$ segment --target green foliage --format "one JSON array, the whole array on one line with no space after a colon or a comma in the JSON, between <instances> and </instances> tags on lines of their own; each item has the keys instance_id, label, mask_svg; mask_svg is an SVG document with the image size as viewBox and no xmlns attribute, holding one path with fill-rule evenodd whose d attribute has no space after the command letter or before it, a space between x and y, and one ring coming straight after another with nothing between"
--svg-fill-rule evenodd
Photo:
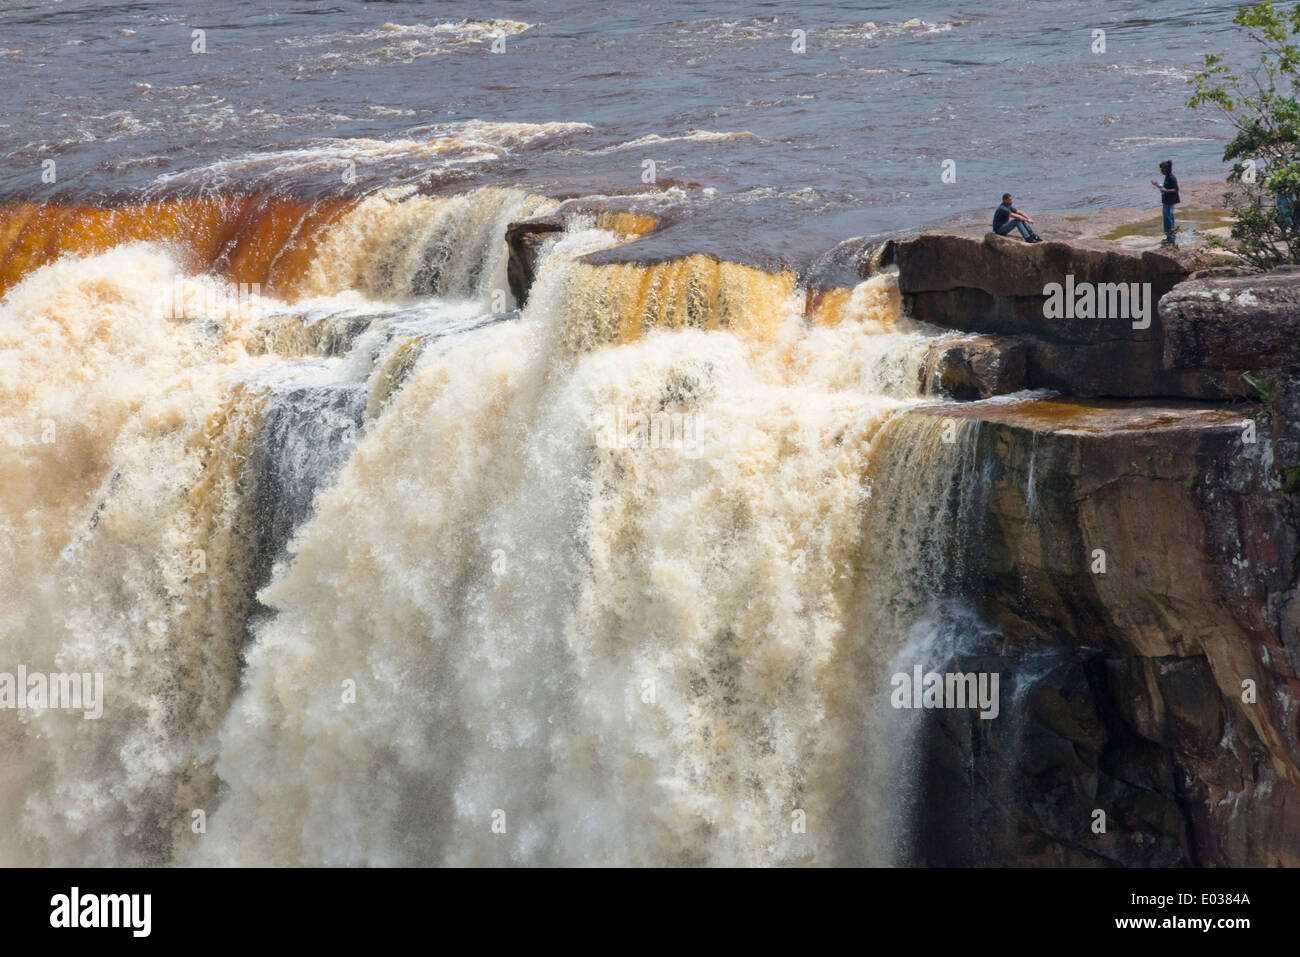
<instances>
[{"instance_id":1,"label":"green foliage","mask_svg":"<svg viewBox=\"0 0 1300 957\"><path fill-rule=\"evenodd\" d=\"M1253 387L1260 397L1261 401L1266 404L1272 404L1273 392L1271 385L1261 376L1257 376L1250 373L1243 373L1242 377L1247 383Z\"/></svg>"},{"instance_id":2,"label":"green foliage","mask_svg":"<svg viewBox=\"0 0 1300 957\"><path fill-rule=\"evenodd\" d=\"M1300 489L1300 466L1283 469L1283 488L1288 493L1294 493Z\"/></svg>"},{"instance_id":3,"label":"green foliage","mask_svg":"<svg viewBox=\"0 0 1300 957\"><path fill-rule=\"evenodd\" d=\"M1300 2L1285 9L1266 2L1239 8L1234 23L1246 29L1259 46L1259 64L1237 75L1219 54L1206 55L1202 69L1188 81L1195 88L1188 105L1194 108L1209 106L1218 109L1237 132L1224 151L1224 160L1233 162L1227 199L1236 219L1231 232L1240 253L1252 264L1266 268L1300 263L1300 101Z\"/></svg>"}]
</instances>

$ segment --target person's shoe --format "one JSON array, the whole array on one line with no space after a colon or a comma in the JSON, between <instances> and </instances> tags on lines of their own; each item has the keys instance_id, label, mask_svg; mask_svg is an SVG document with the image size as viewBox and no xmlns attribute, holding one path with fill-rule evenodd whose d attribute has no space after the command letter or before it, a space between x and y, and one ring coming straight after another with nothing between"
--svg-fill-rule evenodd
<instances>
[{"instance_id":1,"label":"person's shoe","mask_svg":"<svg viewBox=\"0 0 1300 957\"><path fill-rule=\"evenodd\" d=\"M1043 242L1043 238L1035 234L1027 239L1027 242L1032 243L1039 243Z\"/></svg>"}]
</instances>

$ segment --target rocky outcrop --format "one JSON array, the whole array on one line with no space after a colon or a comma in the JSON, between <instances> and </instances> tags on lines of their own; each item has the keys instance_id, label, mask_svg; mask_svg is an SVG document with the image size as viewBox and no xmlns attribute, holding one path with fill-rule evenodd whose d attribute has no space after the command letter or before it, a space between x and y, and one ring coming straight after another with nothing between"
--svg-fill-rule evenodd
<instances>
[{"instance_id":1,"label":"rocky outcrop","mask_svg":"<svg viewBox=\"0 0 1300 957\"><path fill-rule=\"evenodd\" d=\"M1089 402L1059 399L944 406L929 413L977 418L982 510L965 554L976 561L972 591L996 637L952 668L1001 672L1007 709L999 721L984 722L967 712L936 712L923 747L927 800L918 811L919 858L933 864L1300 865L1300 653L1293 599L1298 547L1287 493L1276 482L1266 435L1248 428L1259 406L1206 407L1176 402ZM1105 831L1096 832L1097 811L1104 814Z\"/></svg>"},{"instance_id":2,"label":"rocky outcrop","mask_svg":"<svg viewBox=\"0 0 1300 957\"><path fill-rule=\"evenodd\" d=\"M511 292L520 307L524 304L535 279L544 248L551 242L555 241L565 225L565 217L557 212L511 223L506 227L505 238L508 250L507 263L507 279Z\"/></svg>"},{"instance_id":3,"label":"rocky outcrop","mask_svg":"<svg viewBox=\"0 0 1300 957\"><path fill-rule=\"evenodd\" d=\"M1171 284L1186 263L990 239L919 237L888 250L917 319L1009 337L1027 349L1027 383L1081 395L1128 395L1127 399L1058 398L948 405L921 413L976 418L980 509L961 556L973 567L969 590L990 633L950 664L949 670L993 670L1003 675L1004 719L987 723L965 711L936 711L929 717L920 750L927 799L917 807L918 864L1300 866L1300 536L1297 532L1300 479L1300 270L1194 278ZM1164 291L1149 331L1071 319L1045 327L1040 283L1060 282L1062 272L1090 282L1151 282Z\"/></svg>"},{"instance_id":4,"label":"rocky outcrop","mask_svg":"<svg viewBox=\"0 0 1300 957\"><path fill-rule=\"evenodd\" d=\"M884 248L882 244L862 237L843 241L817 257L804 269L800 270L800 280L811 296L835 288L851 288L870 276L879 263L879 258Z\"/></svg>"},{"instance_id":5,"label":"rocky outcrop","mask_svg":"<svg viewBox=\"0 0 1300 957\"><path fill-rule=\"evenodd\" d=\"M1267 408L1261 422L1274 443L1276 471L1289 492L1300 490L1300 266L1260 274L1196 279L1178 285L1160 301L1160 316L1165 328L1164 365L1171 370L1200 369L1222 370L1243 379Z\"/></svg>"},{"instance_id":6,"label":"rocky outcrop","mask_svg":"<svg viewBox=\"0 0 1300 957\"><path fill-rule=\"evenodd\" d=\"M1084 396L1223 398L1244 394L1240 378L1214 370L1165 367L1163 329L1155 304L1190 273L1192 264L1152 250L1138 255L1111 247L1053 242L1031 244L990 234L980 237L927 233L887 243L880 264L897 266L901 291L914 318L939 326L977 333L1019 337L1026 346L1028 386ZM1051 283L1060 285L1062 310L1055 315L1044 292ZM1089 306L1079 298L1089 286L1095 297Z\"/></svg>"},{"instance_id":7,"label":"rocky outcrop","mask_svg":"<svg viewBox=\"0 0 1300 957\"><path fill-rule=\"evenodd\" d=\"M988 233L980 237L938 233L925 233L889 242L881 264L899 267L901 291L906 295L974 288L1001 302L993 315L985 317L953 316L956 321L997 323L999 332L1034 331L1042 322L1042 286L1048 282L1060 282L1067 273L1072 273L1078 282L1151 282L1160 296L1185 278L1190 270L1172 256L1150 251L1138 255L1111 247L1097 248L1089 245L1052 242L1033 244ZM1092 324L1067 324L1057 332L1077 341L1096 330Z\"/></svg>"},{"instance_id":8,"label":"rocky outcrop","mask_svg":"<svg viewBox=\"0 0 1300 957\"><path fill-rule=\"evenodd\" d=\"M923 385L924 393L962 400L974 400L1009 394L1027 389L1026 348L1019 340L1003 337L971 336L954 342L946 340L934 346L935 354L927 364L927 380Z\"/></svg>"},{"instance_id":9,"label":"rocky outcrop","mask_svg":"<svg viewBox=\"0 0 1300 957\"><path fill-rule=\"evenodd\" d=\"M507 278L513 296L520 307L524 304L536 276L544 250L576 219L585 219L595 226L630 238L651 235L673 219L673 206L642 197L610 196L590 196L566 201L549 213L508 224L505 234L507 249ZM592 255L587 260L597 264L605 260Z\"/></svg>"},{"instance_id":10,"label":"rocky outcrop","mask_svg":"<svg viewBox=\"0 0 1300 957\"><path fill-rule=\"evenodd\" d=\"M1169 370L1208 369L1243 371L1283 368L1294 365L1300 353L1300 267L1291 267L1268 273L1244 276L1196 279L1179 284L1160 300L1159 311L1165 334L1163 362Z\"/></svg>"}]
</instances>

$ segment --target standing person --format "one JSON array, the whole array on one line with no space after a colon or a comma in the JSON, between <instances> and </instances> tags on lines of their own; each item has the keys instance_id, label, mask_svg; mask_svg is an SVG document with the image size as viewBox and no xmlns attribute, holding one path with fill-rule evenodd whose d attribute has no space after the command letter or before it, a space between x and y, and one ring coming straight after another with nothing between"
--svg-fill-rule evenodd
<instances>
[{"instance_id":1,"label":"standing person","mask_svg":"<svg viewBox=\"0 0 1300 957\"><path fill-rule=\"evenodd\" d=\"M1175 245L1175 236L1176 230L1173 213L1173 206L1180 202L1178 182L1172 171L1172 163L1169 159L1159 164L1159 170L1165 177L1163 185L1152 180L1152 185L1161 191L1163 226L1166 238L1162 245Z\"/></svg>"},{"instance_id":2,"label":"standing person","mask_svg":"<svg viewBox=\"0 0 1300 957\"><path fill-rule=\"evenodd\" d=\"M1012 205L1013 196L1008 193L1002 195L1002 204L995 210L992 226L993 231L999 235L1008 235L1012 229L1017 229L1026 242L1034 243L1043 241L1030 227L1033 221L1026 215L1022 213Z\"/></svg>"}]
</instances>

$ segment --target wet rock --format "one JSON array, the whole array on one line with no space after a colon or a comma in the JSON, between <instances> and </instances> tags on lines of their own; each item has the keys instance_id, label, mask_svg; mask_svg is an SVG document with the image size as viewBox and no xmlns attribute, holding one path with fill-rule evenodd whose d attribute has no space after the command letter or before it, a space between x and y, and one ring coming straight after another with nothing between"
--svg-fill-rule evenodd
<instances>
[{"instance_id":1,"label":"wet rock","mask_svg":"<svg viewBox=\"0 0 1300 957\"><path fill-rule=\"evenodd\" d=\"M974 400L1009 394L1027 388L1026 349L1024 343L1016 339L978 336L936 346L937 355L926 366L933 371L928 374L927 392L961 400Z\"/></svg>"},{"instance_id":2,"label":"wet rock","mask_svg":"<svg viewBox=\"0 0 1300 957\"><path fill-rule=\"evenodd\" d=\"M564 217L555 213L509 224L504 235L508 248L507 279L512 294L521 307L526 302L529 291L535 279L543 250L551 242L557 239L565 224Z\"/></svg>"},{"instance_id":3,"label":"wet rock","mask_svg":"<svg viewBox=\"0 0 1300 957\"><path fill-rule=\"evenodd\" d=\"M961 823L938 828L924 844L927 863L1083 864L1264 866L1300 864L1300 660L1294 581L1300 566L1293 496L1278 484L1271 465L1275 452L1264 429L1255 443L1245 442L1243 424L1260 406L1209 407L1180 401L1055 400L953 404L919 413L976 418L981 498L985 503L974 589L982 614L1001 637L997 665L1014 694L996 728L979 728L970 712L937 714L929 737L926 780L945 814L957 814ZM1106 811L1107 832L1095 835L1087 826L1094 809Z\"/></svg>"},{"instance_id":4,"label":"wet rock","mask_svg":"<svg viewBox=\"0 0 1300 957\"><path fill-rule=\"evenodd\" d=\"M287 545L294 531L311 516L316 491L329 485L352 451L361 431L367 395L363 384L290 386L276 390L268 400L245 476L256 515L261 516L252 541L254 593L270 580L274 563L285 557Z\"/></svg>"},{"instance_id":5,"label":"wet rock","mask_svg":"<svg viewBox=\"0 0 1300 957\"><path fill-rule=\"evenodd\" d=\"M927 713L928 727L923 737L925 799L913 824L921 863L933 866L1169 866L1187 862L1191 856L1186 823L1178 801L1175 760L1170 750L1136 736L1113 720L1114 694L1106 685L1103 657L1089 649L1059 648L954 660L948 669L997 671L1003 679L1003 714L988 722L965 710L939 710Z\"/></svg>"},{"instance_id":6,"label":"wet rock","mask_svg":"<svg viewBox=\"0 0 1300 957\"><path fill-rule=\"evenodd\" d=\"M505 235L508 250L507 277L512 294L520 308L525 303L544 252L560 233L577 219L587 219L597 227L629 237L646 236L659 230L675 219L671 204L643 196L587 196L568 200L551 212L508 224ZM598 265L602 260L588 256L588 260Z\"/></svg>"},{"instance_id":7,"label":"wet rock","mask_svg":"<svg viewBox=\"0 0 1300 957\"><path fill-rule=\"evenodd\" d=\"M803 271L800 280L811 294L833 288L851 288L871 276L883 247L879 241L860 237L843 241L819 256Z\"/></svg>"},{"instance_id":8,"label":"wet rock","mask_svg":"<svg viewBox=\"0 0 1300 957\"><path fill-rule=\"evenodd\" d=\"M1028 386L1083 396L1222 398L1242 395L1241 379L1210 369L1167 369L1163 362L1163 332L1156 303L1190 272L1189 264L1172 255L1150 250L1138 255L1105 244L1048 242L1033 244L989 234L980 237L927 233L887 243L880 264L898 266L900 290L914 318L943 327L985 334L1021 337L1025 344ZM1048 319L1045 290L1051 283L1078 290L1085 282L1100 290L1107 304L1102 317L1075 316L1072 309ZM1120 289L1138 292L1132 303L1122 304Z\"/></svg>"}]
</instances>

